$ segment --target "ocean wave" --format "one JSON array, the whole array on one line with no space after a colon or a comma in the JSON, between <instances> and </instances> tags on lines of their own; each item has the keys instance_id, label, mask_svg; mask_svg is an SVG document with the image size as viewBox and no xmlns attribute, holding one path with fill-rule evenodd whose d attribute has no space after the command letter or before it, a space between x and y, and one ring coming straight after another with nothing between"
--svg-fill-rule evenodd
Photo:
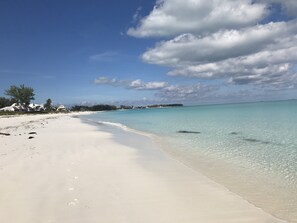
<instances>
[{"instance_id":1,"label":"ocean wave","mask_svg":"<svg viewBox=\"0 0 297 223\"><path fill-rule=\"evenodd\" d=\"M130 130L127 126L120 123L111 122L103 121L95 121L100 124L105 125L116 127L122 129L126 131Z\"/></svg>"}]
</instances>

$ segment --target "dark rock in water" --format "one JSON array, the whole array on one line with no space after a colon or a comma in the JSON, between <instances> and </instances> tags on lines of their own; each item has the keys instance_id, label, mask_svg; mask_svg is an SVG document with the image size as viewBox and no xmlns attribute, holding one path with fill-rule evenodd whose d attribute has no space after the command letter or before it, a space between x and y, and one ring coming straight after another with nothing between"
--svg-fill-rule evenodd
<instances>
[{"instance_id":1,"label":"dark rock in water","mask_svg":"<svg viewBox=\"0 0 297 223\"><path fill-rule=\"evenodd\" d=\"M35 134L36 135L38 133L34 132L31 132L27 134Z\"/></svg>"},{"instance_id":2,"label":"dark rock in water","mask_svg":"<svg viewBox=\"0 0 297 223\"><path fill-rule=\"evenodd\" d=\"M177 133L190 133L195 134L199 134L202 132L194 131L189 131L179 130L181 131L177 131Z\"/></svg>"},{"instance_id":3,"label":"dark rock in water","mask_svg":"<svg viewBox=\"0 0 297 223\"><path fill-rule=\"evenodd\" d=\"M259 143L265 144L269 144L271 143L267 141L257 140L259 139L247 138L243 138L243 140L250 142Z\"/></svg>"},{"instance_id":4,"label":"dark rock in water","mask_svg":"<svg viewBox=\"0 0 297 223\"><path fill-rule=\"evenodd\" d=\"M0 131L0 135L9 136L11 135L8 133L1 133Z\"/></svg>"},{"instance_id":5,"label":"dark rock in water","mask_svg":"<svg viewBox=\"0 0 297 223\"><path fill-rule=\"evenodd\" d=\"M233 135L238 135L238 132L231 132L228 134Z\"/></svg>"},{"instance_id":6,"label":"dark rock in water","mask_svg":"<svg viewBox=\"0 0 297 223\"><path fill-rule=\"evenodd\" d=\"M250 142L261 142L261 141L256 139L250 138L243 138L243 140Z\"/></svg>"},{"instance_id":7,"label":"dark rock in water","mask_svg":"<svg viewBox=\"0 0 297 223\"><path fill-rule=\"evenodd\" d=\"M27 139L33 139L35 137L31 136Z\"/></svg>"}]
</instances>

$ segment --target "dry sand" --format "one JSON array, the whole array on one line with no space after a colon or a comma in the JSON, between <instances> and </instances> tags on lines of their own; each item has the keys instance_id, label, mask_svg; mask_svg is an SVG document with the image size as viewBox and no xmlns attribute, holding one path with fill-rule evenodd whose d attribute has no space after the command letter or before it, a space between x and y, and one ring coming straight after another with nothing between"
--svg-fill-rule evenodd
<instances>
[{"instance_id":1,"label":"dry sand","mask_svg":"<svg viewBox=\"0 0 297 223\"><path fill-rule=\"evenodd\" d=\"M0 118L0 132L12 134L10 136L0 135L0 222L7 223L123 223L230 223L267 223L282 222L230 192L222 186L176 161L159 151L149 139L142 136L136 137L130 133L120 137L107 131L98 130L98 127L83 123L80 119L74 118L69 115L37 115L8 118ZM34 131L38 134L28 134Z\"/></svg>"}]
</instances>

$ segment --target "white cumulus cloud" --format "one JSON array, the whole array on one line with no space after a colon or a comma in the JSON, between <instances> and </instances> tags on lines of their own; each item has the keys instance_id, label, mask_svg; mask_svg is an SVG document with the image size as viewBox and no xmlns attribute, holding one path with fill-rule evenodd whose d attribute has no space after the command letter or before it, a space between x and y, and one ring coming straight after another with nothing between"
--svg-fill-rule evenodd
<instances>
[{"instance_id":1,"label":"white cumulus cloud","mask_svg":"<svg viewBox=\"0 0 297 223\"><path fill-rule=\"evenodd\" d=\"M94 82L95 84L100 85L104 85L119 86L127 85L128 83L125 81L119 80L115 78L101 77L100 77L94 80Z\"/></svg>"},{"instance_id":2,"label":"white cumulus cloud","mask_svg":"<svg viewBox=\"0 0 297 223\"><path fill-rule=\"evenodd\" d=\"M116 78L100 77L96 79L95 78L94 83L98 85L103 85L120 86L125 87L130 89L143 90L156 90L161 89L167 86L169 84L166 82L160 82L156 81L152 82L145 82L140 79L132 80L133 81L125 80L119 80Z\"/></svg>"},{"instance_id":3,"label":"white cumulus cloud","mask_svg":"<svg viewBox=\"0 0 297 223\"><path fill-rule=\"evenodd\" d=\"M203 37L192 34L183 34L171 40L158 43L154 48L149 50L142 55L142 58L145 62L155 64L171 66L179 65L189 65L222 60L247 55L261 51L273 44L281 44L283 45L288 44L292 45L295 44L295 39L293 40L287 39L287 43L283 43L285 38L293 34L297 33L297 23L296 21L288 23L282 22L270 23L263 25L258 25L238 30L229 30L219 31L210 35L204 36Z\"/></svg>"},{"instance_id":4,"label":"white cumulus cloud","mask_svg":"<svg viewBox=\"0 0 297 223\"><path fill-rule=\"evenodd\" d=\"M139 37L170 36L172 36L190 32L191 33L205 33L214 32L222 29L226 29L244 27L255 24L263 19L267 13L266 5L261 3L255 3L251 0L237 0L239 1L230 0L158 0L154 8L149 15L141 19L137 27L131 28L127 31L128 35Z\"/></svg>"},{"instance_id":5,"label":"white cumulus cloud","mask_svg":"<svg viewBox=\"0 0 297 223\"><path fill-rule=\"evenodd\" d=\"M143 82L142 80L138 79L133 81L129 84L129 86L130 88L140 90L154 90L161 89L167 86L168 84L165 82Z\"/></svg>"},{"instance_id":6,"label":"white cumulus cloud","mask_svg":"<svg viewBox=\"0 0 297 223\"><path fill-rule=\"evenodd\" d=\"M294 70L294 63L290 63L290 61L297 61L297 47L291 47L290 49L273 51L267 51L261 52L247 56L237 58L233 58L218 62L212 63L208 63L181 68L171 71L168 75L179 76L183 76L214 79L217 78L229 78L229 83L238 84L253 84L263 86L265 87L282 88L297 86L297 73L295 68Z\"/></svg>"}]
</instances>

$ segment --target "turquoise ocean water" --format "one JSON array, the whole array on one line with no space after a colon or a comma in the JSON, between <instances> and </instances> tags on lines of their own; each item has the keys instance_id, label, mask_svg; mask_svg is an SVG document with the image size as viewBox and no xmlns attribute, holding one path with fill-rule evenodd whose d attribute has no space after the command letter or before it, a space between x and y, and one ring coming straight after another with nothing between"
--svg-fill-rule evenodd
<instances>
[{"instance_id":1,"label":"turquoise ocean water","mask_svg":"<svg viewBox=\"0 0 297 223\"><path fill-rule=\"evenodd\" d=\"M244 198L255 205L277 216L292 222L297 222L297 101L292 101L248 103L240 104L192 106L169 108L134 110L124 110L94 114L87 117L91 120L109 125L113 123L120 123L130 128L145 132L152 133L165 151L192 168L196 169ZM191 131L196 133L181 133L177 131Z\"/></svg>"}]
</instances>

